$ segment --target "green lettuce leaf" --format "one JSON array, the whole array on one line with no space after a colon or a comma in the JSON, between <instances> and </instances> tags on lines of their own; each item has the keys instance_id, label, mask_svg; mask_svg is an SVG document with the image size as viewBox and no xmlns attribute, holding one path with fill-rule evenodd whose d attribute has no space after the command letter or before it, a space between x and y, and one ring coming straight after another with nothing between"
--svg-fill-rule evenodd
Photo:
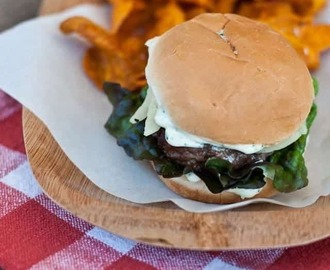
<instances>
[{"instance_id":1,"label":"green lettuce leaf","mask_svg":"<svg viewBox=\"0 0 330 270\"><path fill-rule=\"evenodd\" d=\"M295 142L283 149L274 152L269 159L269 162L277 165L275 168L275 176L273 180L273 184L276 189L281 192L291 192L300 189L308 185L308 179L307 177L308 173L303 155L305 151L308 135L313 122L317 114L317 107L315 103L314 103L306 120L306 125L308 130L307 134L303 135ZM318 86L314 78L314 89L316 95L318 92Z\"/></svg>"},{"instance_id":2,"label":"green lettuce leaf","mask_svg":"<svg viewBox=\"0 0 330 270\"><path fill-rule=\"evenodd\" d=\"M217 158L209 158L201 169L193 172L203 180L211 192L218 193L231 188L243 188L254 189L263 187L266 184L264 180L265 176L272 179L275 188L281 192L291 192L306 186L308 182L307 175L307 170L303 156L310 127L315 118L317 111L316 105L314 103L306 122L308 133L300 137L297 141L285 148L274 152L265 162L252 164L239 169L234 169L232 165L227 161ZM145 121L133 124L129 121L134 113L142 104L147 92L147 87L138 92L132 92L120 87L120 85L113 83L105 83L104 90L108 97L114 108L112 113L105 126L109 133L116 138L119 146L123 147L127 155L137 160L148 160L152 162L157 173L165 178L178 177L192 171L190 168L182 166L167 158L162 151L158 148L157 141L152 135L148 136L143 136ZM318 85L316 80L313 81L316 96L318 90Z\"/></svg>"},{"instance_id":3,"label":"green lettuce leaf","mask_svg":"<svg viewBox=\"0 0 330 270\"><path fill-rule=\"evenodd\" d=\"M148 160L153 162L156 172L161 175L168 178L181 176L183 172L184 168L166 158L160 149L158 148L156 139L151 136L143 136L144 131L145 121L133 124L129 121L131 117L142 104L146 96L147 88L143 88L140 92L132 92L126 89L121 88L119 84L108 82L104 84L104 90L113 106L113 111L105 126L108 132L117 139L117 144L125 149L126 154L136 160Z\"/></svg>"},{"instance_id":4,"label":"green lettuce leaf","mask_svg":"<svg viewBox=\"0 0 330 270\"><path fill-rule=\"evenodd\" d=\"M228 161L218 158L209 158L205 163L203 168L199 171L195 172L205 183L209 190L214 193L219 193L225 190L233 188L250 188L254 189L263 187L265 184L262 166L265 164L260 162L253 164L251 164L239 169L234 169L232 165Z\"/></svg>"}]
</instances>

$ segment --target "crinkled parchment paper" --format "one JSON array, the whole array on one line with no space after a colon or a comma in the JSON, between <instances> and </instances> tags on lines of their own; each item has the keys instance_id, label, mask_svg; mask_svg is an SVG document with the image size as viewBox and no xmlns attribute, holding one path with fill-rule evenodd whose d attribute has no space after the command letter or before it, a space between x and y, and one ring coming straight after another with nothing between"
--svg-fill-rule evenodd
<instances>
[{"instance_id":1,"label":"crinkled parchment paper","mask_svg":"<svg viewBox=\"0 0 330 270\"><path fill-rule=\"evenodd\" d=\"M330 54L324 55L322 67L315 75L320 83L320 91L317 101L319 108L319 113L311 132L309 146L305 155L309 172L310 183L308 187L295 193L278 195L272 199L261 199L228 205L214 205L197 202L185 199L175 194L163 185L148 164L134 161L125 154L122 148L118 147L115 141L106 131L103 126L111 112L112 108L105 95L97 90L86 77L81 68L82 57L87 45L72 37L63 36L58 29L59 24L65 19L74 15L81 15L86 16L104 25L109 21L109 9L105 7L86 5L60 14L36 19L20 25L0 35L0 87L23 104L40 118L47 126L52 134L66 154L74 163L91 181L104 190L118 197L137 203L147 203L171 200L180 207L189 211L198 212L206 212L230 209L257 202L266 202L294 207L303 207L314 203L319 196L330 194L330 168L328 164L330 157ZM330 20L330 8L322 14L321 20Z\"/></svg>"}]
</instances>

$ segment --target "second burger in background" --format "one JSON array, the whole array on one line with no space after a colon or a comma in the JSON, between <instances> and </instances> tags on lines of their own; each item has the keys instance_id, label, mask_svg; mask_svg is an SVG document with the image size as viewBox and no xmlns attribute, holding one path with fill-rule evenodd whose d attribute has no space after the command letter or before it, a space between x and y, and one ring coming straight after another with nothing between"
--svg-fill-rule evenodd
<instances>
[{"instance_id":1,"label":"second burger in background","mask_svg":"<svg viewBox=\"0 0 330 270\"><path fill-rule=\"evenodd\" d=\"M264 24L234 14L203 14L189 21L176 26L161 36L148 41L149 57L146 73L148 86L139 93L130 93L116 84L106 83L105 88L114 106L114 110L106 126L110 133L116 137L119 145L123 147L128 155L136 159L149 160L164 183L173 190L185 197L209 203L231 203L250 198L272 196L278 192L292 192L307 185L307 171L303 156L310 127L316 115L316 107L313 103L314 96L313 81L305 64L286 40L279 34Z\"/></svg>"}]
</instances>

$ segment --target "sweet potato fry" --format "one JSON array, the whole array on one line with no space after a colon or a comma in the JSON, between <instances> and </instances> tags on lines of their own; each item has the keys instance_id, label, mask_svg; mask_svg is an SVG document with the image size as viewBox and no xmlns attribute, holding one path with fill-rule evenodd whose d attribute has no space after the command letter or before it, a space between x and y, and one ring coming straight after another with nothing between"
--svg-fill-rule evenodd
<instances>
[{"instance_id":1,"label":"sweet potato fry","mask_svg":"<svg viewBox=\"0 0 330 270\"><path fill-rule=\"evenodd\" d=\"M63 22L60 26L60 30L65 34L70 34L75 33L83 37L93 45L99 48L106 50L115 50L118 46L118 42L116 38L108 33L106 30L86 18L77 16L70 18Z\"/></svg>"}]
</instances>

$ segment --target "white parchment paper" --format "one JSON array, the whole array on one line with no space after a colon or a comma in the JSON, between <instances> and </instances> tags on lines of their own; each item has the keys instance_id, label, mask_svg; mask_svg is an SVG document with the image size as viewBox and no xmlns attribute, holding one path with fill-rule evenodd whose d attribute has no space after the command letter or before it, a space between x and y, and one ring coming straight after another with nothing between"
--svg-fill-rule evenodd
<instances>
[{"instance_id":1,"label":"white parchment paper","mask_svg":"<svg viewBox=\"0 0 330 270\"><path fill-rule=\"evenodd\" d=\"M109 18L109 9L103 6L84 5L60 14L36 19L20 25L0 35L0 88L15 98L39 117L47 126L54 137L67 155L82 172L94 183L102 189L118 197L137 203L148 203L164 201L172 201L180 207L186 210L196 212L206 212L230 209L257 202L266 202L294 207L303 207L314 203L320 196L330 194L330 125L330 54L324 55L322 67L315 75L320 83L320 91L317 101L319 108L319 113L311 132L310 141L305 157L309 171L310 183L308 187L294 193L278 195L272 199L259 199L228 205L215 205L197 202L182 198L171 191L160 181L148 164L134 161L125 154L122 148L118 147L115 141L106 131L103 126L111 112L112 108L105 95L97 90L94 86L86 77L81 68L82 57L87 46L73 37L63 36L58 29L60 22L74 15L80 15L85 16L103 25L107 25ZM320 16L319 21L330 21L330 10L329 8Z\"/></svg>"}]
</instances>

